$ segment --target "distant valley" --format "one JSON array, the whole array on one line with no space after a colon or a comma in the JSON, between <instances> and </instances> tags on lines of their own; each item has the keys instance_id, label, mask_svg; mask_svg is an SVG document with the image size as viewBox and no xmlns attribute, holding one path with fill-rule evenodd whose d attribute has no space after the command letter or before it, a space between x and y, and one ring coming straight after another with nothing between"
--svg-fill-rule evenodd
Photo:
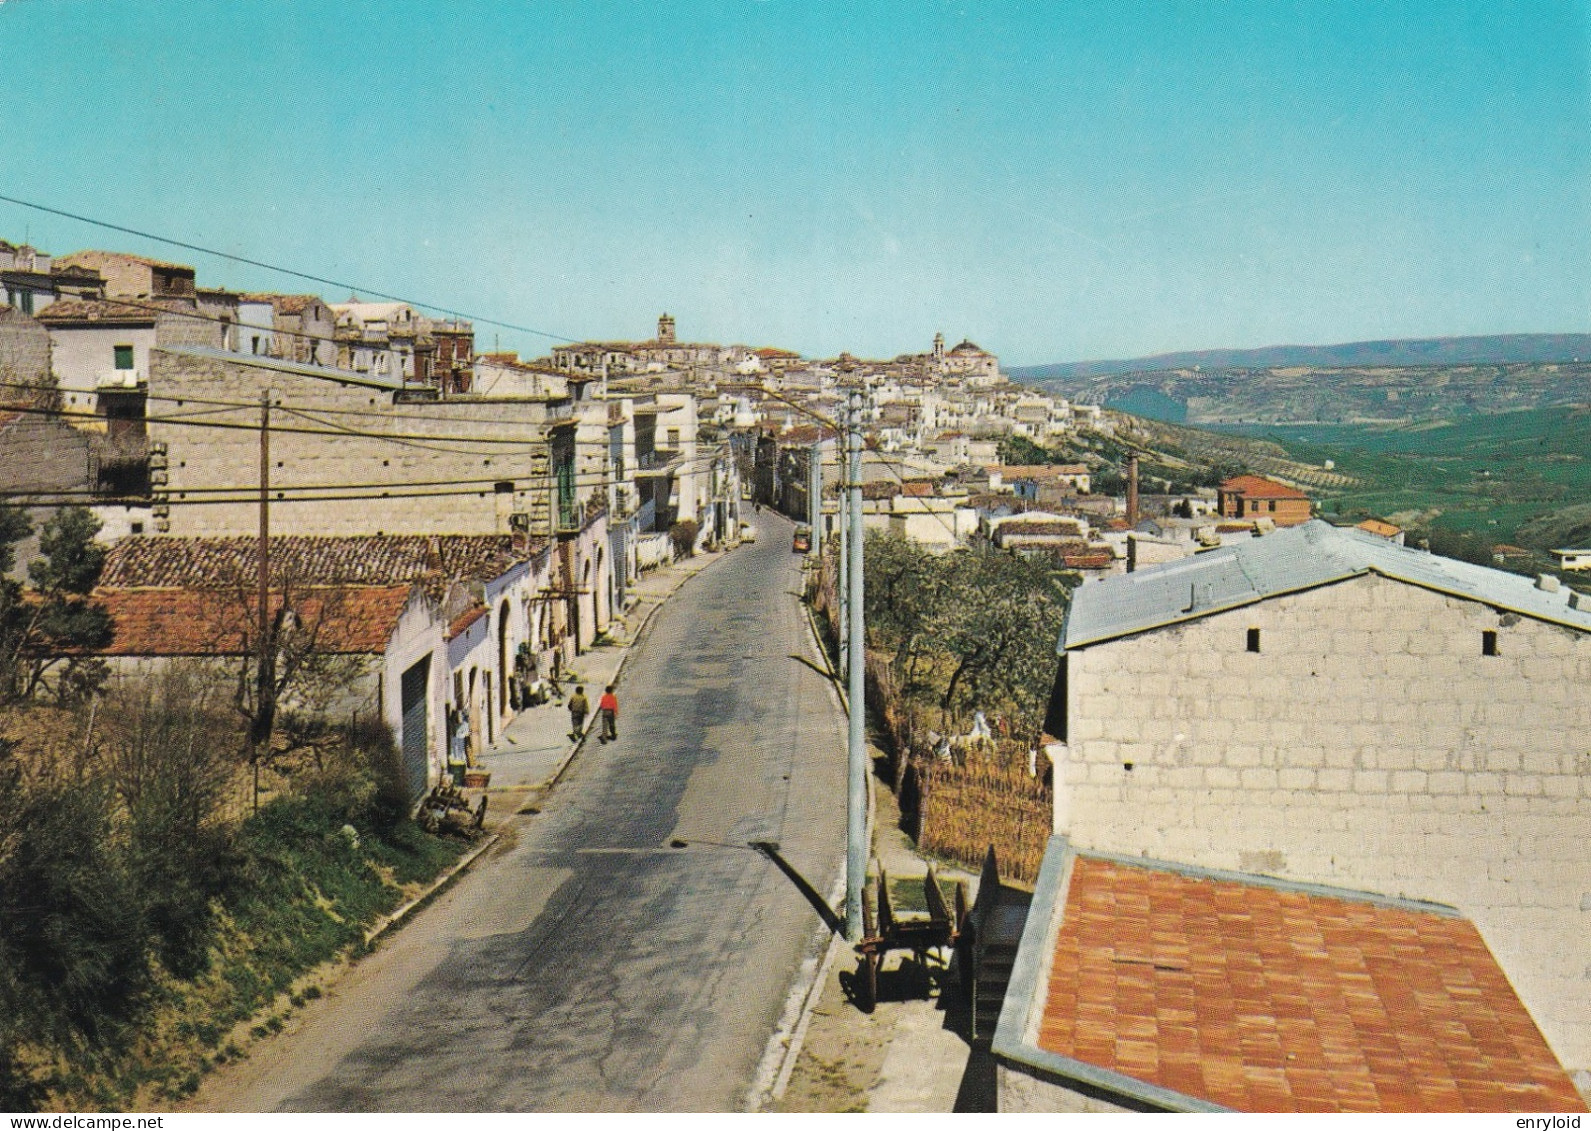
<instances>
[{"instance_id":1,"label":"distant valley","mask_svg":"<svg viewBox=\"0 0 1591 1131\"><path fill-rule=\"evenodd\" d=\"M1334 346L1197 351L1124 361L1100 361L1012 369L1013 379L1080 402L1101 404L1151 419L1190 424L1291 423L1416 423L1486 413L1584 403L1591 399L1591 335L1510 335L1480 338L1451 338L1352 343Z\"/></svg>"}]
</instances>

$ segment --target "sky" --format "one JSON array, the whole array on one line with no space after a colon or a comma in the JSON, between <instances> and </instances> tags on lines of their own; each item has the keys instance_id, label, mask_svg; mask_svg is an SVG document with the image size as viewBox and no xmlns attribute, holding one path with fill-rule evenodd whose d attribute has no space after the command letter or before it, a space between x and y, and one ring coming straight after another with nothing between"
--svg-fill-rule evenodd
<instances>
[{"instance_id":1,"label":"sky","mask_svg":"<svg viewBox=\"0 0 1591 1131\"><path fill-rule=\"evenodd\" d=\"M1591 0L1398 0L977 0L720 0L430 0L0 0L0 195L349 284L340 290L0 201L0 237L58 255L93 246L193 264L201 286L319 293L332 302L375 291L475 316L477 346L540 356L560 341L647 339L666 310L684 339L883 358L969 338L1014 366L1202 349L1470 334L1591 331Z\"/></svg>"}]
</instances>

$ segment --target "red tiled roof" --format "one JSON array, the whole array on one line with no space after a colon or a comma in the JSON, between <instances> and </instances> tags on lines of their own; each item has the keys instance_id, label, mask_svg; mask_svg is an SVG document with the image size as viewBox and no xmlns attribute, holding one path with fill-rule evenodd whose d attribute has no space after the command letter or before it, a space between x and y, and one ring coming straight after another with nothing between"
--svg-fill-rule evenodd
<instances>
[{"instance_id":1,"label":"red tiled roof","mask_svg":"<svg viewBox=\"0 0 1591 1131\"><path fill-rule=\"evenodd\" d=\"M56 262L69 261L71 265L91 265L98 266L118 262L134 263L149 267L188 272L195 272L194 268L190 266L162 261L135 254L97 250L81 250L65 256L56 257Z\"/></svg>"},{"instance_id":2,"label":"red tiled roof","mask_svg":"<svg viewBox=\"0 0 1591 1131\"><path fill-rule=\"evenodd\" d=\"M995 533L995 539L1003 544L1014 540L1043 538L1055 540L1082 541L1082 528L1076 521L1054 520L1027 520L1019 515L1001 521Z\"/></svg>"},{"instance_id":3,"label":"red tiled roof","mask_svg":"<svg viewBox=\"0 0 1591 1131\"><path fill-rule=\"evenodd\" d=\"M1585 1106L1471 922L1457 916L1294 890L1262 882L1197 876L1076 856L1055 948L1038 1045L1045 1050L1209 1102L1242 1111L1585 1111Z\"/></svg>"},{"instance_id":4,"label":"red tiled roof","mask_svg":"<svg viewBox=\"0 0 1591 1131\"><path fill-rule=\"evenodd\" d=\"M541 550L539 543L528 552L515 552L510 535L403 536L334 537L287 536L270 539L273 570L301 585L402 585L435 577L490 580ZM120 541L109 551L100 584L109 587L229 588L256 573L258 540L251 537L209 538L138 537Z\"/></svg>"},{"instance_id":5,"label":"red tiled roof","mask_svg":"<svg viewBox=\"0 0 1591 1131\"><path fill-rule=\"evenodd\" d=\"M100 654L112 656L183 656L240 654L255 637L256 607L251 593L172 588L102 589L95 590L92 602L111 614L114 639ZM341 654L382 653L386 648L412 593L409 585L374 587L325 588L306 590L292 606L300 624L315 631L318 649ZM279 607L280 593L272 594L272 608Z\"/></svg>"},{"instance_id":6,"label":"red tiled roof","mask_svg":"<svg viewBox=\"0 0 1591 1131\"><path fill-rule=\"evenodd\" d=\"M1054 465L990 465L985 469L991 472L998 472L1005 481L1021 478L1036 479L1034 480L1090 474L1090 468L1084 464L1058 464Z\"/></svg>"},{"instance_id":7,"label":"red tiled roof","mask_svg":"<svg viewBox=\"0 0 1591 1131\"><path fill-rule=\"evenodd\" d=\"M270 303L276 312L286 315L302 315L309 306L322 301L318 295L308 294L280 294L272 292L248 292L237 296L243 301L254 303Z\"/></svg>"},{"instance_id":8,"label":"red tiled roof","mask_svg":"<svg viewBox=\"0 0 1591 1131\"><path fill-rule=\"evenodd\" d=\"M1228 479L1219 486L1221 491L1238 493L1247 498L1310 499L1307 494L1285 484L1259 476L1251 475L1240 475Z\"/></svg>"},{"instance_id":9,"label":"red tiled roof","mask_svg":"<svg viewBox=\"0 0 1591 1131\"><path fill-rule=\"evenodd\" d=\"M1401 532L1401 527L1376 519L1367 519L1357 524L1356 528L1382 537L1393 537Z\"/></svg>"},{"instance_id":10,"label":"red tiled roof","mask_svg":"<svg viewBox=\"0 0 1591 1131\"><path fill-rule=\"evenodd\" d=\"M484 606L478 605L470 608L458 616L449 624L445 636L449 640L454 639L487 614L488 610Z\"/></svg>"},{"instance_id":11,"label":"red tiled roof","mask_svg":"<svg viewBox=\"0 0 1591 1131\"><path fill-rule=\"evenodd\" d=\"M36 315L37 320L44 323L85 321L133 323L152 323L160 312L150 308L154 303L127 304L110 300L83 300L62 298L52 303Z\"/></svg>"}]
</instances>

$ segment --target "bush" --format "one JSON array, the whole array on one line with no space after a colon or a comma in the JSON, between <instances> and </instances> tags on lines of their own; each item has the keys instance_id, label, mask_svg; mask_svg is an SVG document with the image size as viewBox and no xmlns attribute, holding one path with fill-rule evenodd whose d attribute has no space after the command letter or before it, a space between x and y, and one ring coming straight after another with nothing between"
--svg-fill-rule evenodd
<instances>
[{"instance_id":1,"label":"bush","mask_svg":"<svg viewBox=\"0 0 1591 1131\"><path fill-rule=\"evenodd\" d=\"M675 522L669 529L669 537L676 558L693 557L700 526L695 520L685 519Z\"/></svg>"}]
</instances>

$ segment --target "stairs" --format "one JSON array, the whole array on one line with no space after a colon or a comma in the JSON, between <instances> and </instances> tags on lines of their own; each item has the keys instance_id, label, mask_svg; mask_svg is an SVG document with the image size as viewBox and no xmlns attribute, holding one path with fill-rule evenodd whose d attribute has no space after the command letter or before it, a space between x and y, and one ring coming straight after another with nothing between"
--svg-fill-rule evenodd
<instances>
[{"instance_id":1,"label":"stairs","mask_svg":"<svg viewBox=\"0 0 1591 1131\"><path fill-rule=\"evenodd\" d=\"M974 1040L991 1040L996 1028L1026 920L1031 896L1005 887L999 881L994 852L991 846L984 866L977 899L971 915L975 941L971 951L971 1035Z\"/></svg>"}]
</instances>

